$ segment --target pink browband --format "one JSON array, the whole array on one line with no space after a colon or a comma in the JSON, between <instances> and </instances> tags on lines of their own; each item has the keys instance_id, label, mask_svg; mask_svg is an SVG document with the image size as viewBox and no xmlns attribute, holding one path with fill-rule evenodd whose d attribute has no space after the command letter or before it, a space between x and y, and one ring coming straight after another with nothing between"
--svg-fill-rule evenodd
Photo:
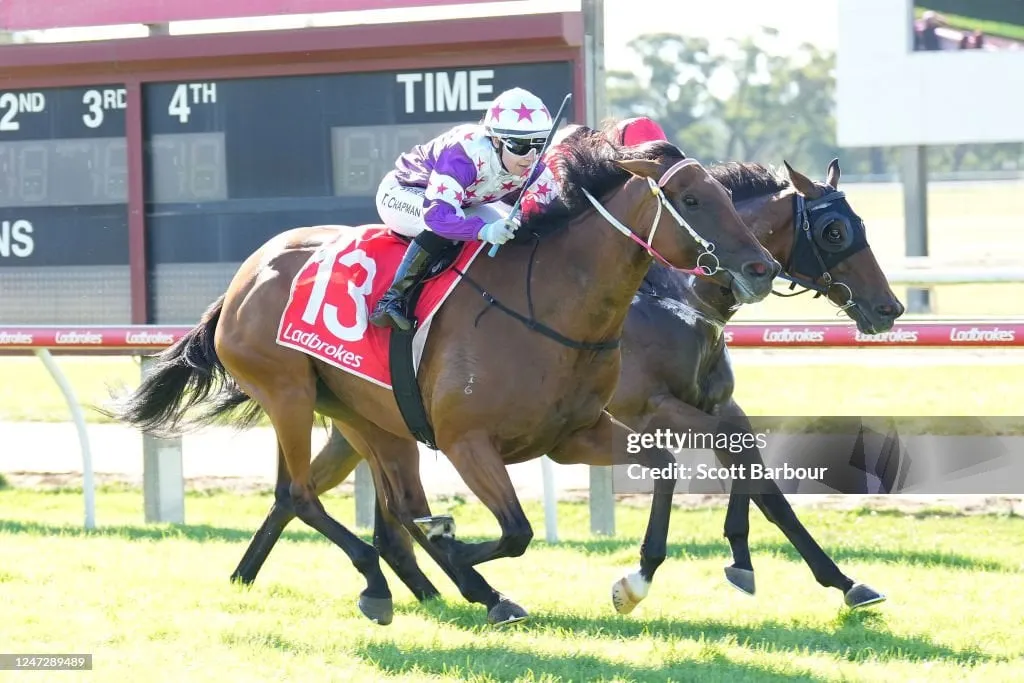
<instances>
[{"instance_id":1,"label":"pink browband","mask_svg":"<svg viewBox=\"0 0 1024 683\"><path fill-rule=\"evenodd\" d=\"M688 165L696 164L700 165L696 159L688 158L689 159L684 159L678 162L666 171L658 182L658 186L663 188L668 181L682 168Z\"/></svg>"}]
</instances>

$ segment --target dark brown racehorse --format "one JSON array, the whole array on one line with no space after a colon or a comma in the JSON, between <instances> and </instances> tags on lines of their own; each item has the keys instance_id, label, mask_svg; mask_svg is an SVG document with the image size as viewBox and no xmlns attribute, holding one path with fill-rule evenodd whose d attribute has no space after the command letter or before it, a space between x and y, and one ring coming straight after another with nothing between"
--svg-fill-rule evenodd
<instances>
[{"instance_id":1,"label":"dark brown racehorse","mask_svg":"<svg viewBox=\"0 0 1024 683\"><path fill-rule=\"evenodd\" d=\"M467 275L501 304L532 318L530 325L498 311L479 316L489 305L472 287L458 287L434 318L417 377L438 444L464 480L498 519L502 536L494 542L463 543L444 535L427 537L413 519L429 514L419 479L419 450L398 410L392 392L274 342L294 276L325 243L339 236L338 225L290 230L268 241L243 263L224 294L185 337L161 354L153 371L116 414L124 420L154 434L178 433L187 425L207 424L239 407L249 419L264 410L278 435L279 453L276 503L340 546L368 583L358 603L366 617L383 624L392 620L392 598L375 550L329 516L321 504L310 471L313 413L325 414L370 464L376 488L388 510L456 580L468 600L485 603L495 622L513 618L523 610L488 587L473 566L493 559L522 555L534 535L504 466L548 453L564 462L611 462L612 443L625 443L631 431L604 411L615 389L622 363L619 342L631 301L656 253L675 268L715 263L710 275L746 303L766 298L780 267L740 219L726 190L703 167L667 142L624 150L594 132L564 143L564 194L550 209L523 222L515 240L536 246L506 246L495 259L476 258ZM658 485L641 554L640 573L629 578L629 586L648 586L665 556L673 483L667 480ZM634 457L645 468L674 463L670 452L651 447ZM255 554L276 539L281 530L267 524L256 534ZM209 410L188 420L185 412L204 403Z\"/></svg>"},{"instance_id":2,"label":"dark brown racehorse","mask_svg":"<svg viewBox=\"0 0 1024 683\"><path fill-rule=\"evenodd\" d=\"M670 424L681 431L693 415L725 415L748 425L745 415L733 399L734 378L722 331L740 304L730 292L716 284L652 264L631 306L624 329L622 373L608 412L635 430L650 429L652 424ZM776 173L755 164L727 164L710 168L711 174L729 189L742 217L778 261L787 265L783 276L824 297L845 311L865 335L887 331L905 310L893 294L867 242L864 224L839 189L840 169L836 159L828 167L826 184L815 183L786 165L784 173ZM821 585L842 590L846 604L853 609L885 600L877 591L844 575L804 528L783 495L731 493L724 531L731 545L734 563L725 569L728 580L743 592L754 594L754 577L749 550L749 507L752 499L771 522L775 523L798 550ZM420 600L436 597L439 593L416 565L409 537L392 523L378 505L373 540L388 564ZM330 439L312 464L312 479L321 494L346 480L362 457L336 430ZM265 539L277 536L292 517L280 502L273 508L232 578L252 583L273 544ZM757 449L746 453L715 452L723 464L764 461ZM418 487L416 505L427 515L427 505ZM605 458L585 461L589 464L608 464ZM572 462L556 453L551 457L560 462Z\"/></svg>"}]
</instances>

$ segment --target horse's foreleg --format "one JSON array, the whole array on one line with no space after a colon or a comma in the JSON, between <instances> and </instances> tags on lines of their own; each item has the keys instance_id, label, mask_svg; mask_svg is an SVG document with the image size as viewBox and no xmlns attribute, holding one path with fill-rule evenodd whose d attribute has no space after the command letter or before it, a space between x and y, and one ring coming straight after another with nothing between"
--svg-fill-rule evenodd
<instances>
[{"instance_id":1,"label":"horse's foreleg","mask_svg":"<svg viewBox=\"0 0 1024 683\"><path fill-rule=\"evenodd\" d=\"M628 446L634 432L604 412L592 428L578 432L549 454L553 460L562 464L620 465L634 463L644 468L658 468L670 465L675 461L670 452L657 448L640 447L635 449ZM623 614L631 612L639 602L647 596L655 572L666 558L667 538L675 479L654 479L654 490L648 525L640 552L640 569L617 581L613 586L612 599L616 610Z\"/></svg>"},{"instance_id":2,"label":"horse's foreleg","mask_svg":"<svg viewBox=\"0 0 1024 683\"><path fill-rule=\"evenodd\" d=\"M749 547L749 521L751 497L747 492L737 492L734 487L729 496L724 525L723 534L729 543L734 562L724 569L726 577L730 584L742 592L752 596L756 593L755 577ZM730 419L731 424L742 426L751 432L749 421L732 399L717 408L714 413ZM723 465L732 464L732 455L725 449L715 449L716 457Z\"/></svg>"},{"instance_id":3,"label":"horse's foreleg","mask_svg":"<svg viewBox=\"0 0 1024 683\"><path fill-rule=\"evenodd\" d=\"M485 432L472 432L445 449L448 458L471 491L488 508L498 521L502 533L498 540L471 544L453 540L447 541L450 547L449 555L457 567L471 567L494 559L522 556L532 539L534 532L521 506L503 460Z\"/></svg>"},{"instance_id":4,"label":"horse's foreleg","mask_svg":"<svg viewBox=\"0 0 1024 683\"><path fill-rule=\"evenodd\" d=\"M835 588L843 592L846 604L851 607L860 607L883 601L886 597L864 584L856 583L842 572L831 558L818 544L797 517L790 504L773 480L765 480L764 485L768 491L753 493L750 497L769 521L777 526L799 553L820 585ZM753 430L744 412L733 400L721 407L718 414L733 424L749 432ZM760 452L755 446L740 453L718 452L718 457L731 462L744 464L748 470L753 463L765 464ZM730 500L730 510L727 514L727 536L730 532L728 515L732 512L732 500ZM753 592L753 575L751 566L749 592ZM746 507L742 514L748 515Z\"/></svg>"},{"instance_id":5,"label":"horse's foreleg","mask_svg":"<svg viewBox=\"0 0 1024 683\"><path fill-rule=\"evenodd\" d=\"M733 558L733 564L725 568L725 574L730 584L748 595L754 595L755 591L754 573L749 548L749 509L751 498L747 493L731 491L729 497L724 526L724 536L729 542ZM729 464L731 460L728 453L716 448L716 455L723 464Z\"/></svg>"},{"instance_id":6,"label":"horse's foreleg","mask_svg":"<svg viewBox=\"0 0 1024 683\"><path fill-rule=\"evenodd\" d=\"M527 619L528 613L523 608L491 587L478 571L471 566L457 565L452 559L461 551L453 533L425 531L414 520L432 517L418 470L404 468L398 472L392 472L389 476L397 498L402 501L399 512L404 528L423 548L445 572L457 587L461 594L468 602L482 604L488 609L488 623L501 625ZM410 561L415 569L420 571L410 550Z\"/></svg>"}]
</instances>

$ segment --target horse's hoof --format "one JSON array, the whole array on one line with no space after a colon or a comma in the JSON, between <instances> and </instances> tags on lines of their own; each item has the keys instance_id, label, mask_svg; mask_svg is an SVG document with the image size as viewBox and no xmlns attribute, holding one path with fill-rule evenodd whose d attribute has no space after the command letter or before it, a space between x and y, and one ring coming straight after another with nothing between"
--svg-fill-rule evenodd
<instances>
[{"instance_id":1,"label":"horse's hoof","mask_svg":"<svg viewBox=\"0 0 1024 683\"><path fill-rule=\"evenodd\" d=\"M498 626L502 626L523 621L528 619L529 615L526 610L511 600L503 599L489 610L487 619L490 625Z\"/></svg>"},{"instance_id":2,"label":"horse's hoof","mask_svg":"<svg viewBox=\"0 0 1024 683\"><path fill-rule=\"evenodd\" d=\"M234 585L249 586L253 584L255 577L250 578L243 575L235 571L229 578L229 582Z\"/></svg>"},{"instance_id":3,"label":"horse's hoof","mask_svg":"<svg viewBox=\"0 0 1024 683\"><path fill-rule=\"evenodd\" d=\"M650 585L637 571L623 577L613 584L612 591L612 602L618 614L628 614L647 596Z\"/></svg>"},{"instance_id":4,"label":"horse's hoof","mask_svg":"<svg viewBox=\"0 0 1024 683\"><path fill-rule=\"evenodd\" d=\"M741 592L749 596L755 596L755 580L754 571L730 566L726 566L724 572L728 583Z\"/></svg>"},{"instance_id":5,"label":"horse's hoof","mask_svg":"<svg viewBox=\"0 0 1024 683\"><path fill-rule=\"evenodd\" d=\"M374 598L364 594L359 597L358 606L361 612L369 619L380 625L389 625L393 619L393 601L391 597L383 598Z\"/></svg>"},{"instance_id":6,"label":"horse's hoof","mask_svg":"<svg viewBox=\"0 0 1024 683\"><path fill-rule=\"evenodd\" d=\"M845 594L844 599L847 606L852 609L855 609L886 601L886 596L876 591L872 588L862 583L855 583Z\"/></svg>"}]
</instances>

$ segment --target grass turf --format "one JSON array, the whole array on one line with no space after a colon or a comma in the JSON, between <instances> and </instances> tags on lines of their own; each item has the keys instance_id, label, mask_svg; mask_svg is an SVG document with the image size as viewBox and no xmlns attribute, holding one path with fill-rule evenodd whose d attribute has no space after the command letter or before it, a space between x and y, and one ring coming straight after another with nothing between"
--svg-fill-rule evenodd
<instances>
[{"instance_id":1,"label":"grass turf","mask_svg":"<svg viewBox=\"0 0 1024 683\"><path fill-rule=\"evenodd\" d=\"M188 496L189 526L141 525L141 492L117 487L97 496L106 525L93 533L80 530L80 491L0 490L0 596L0 638L7 652L86 652L94 654L94 672L63 675L70 680L221 681L225 680L410 681L737 681L1018 680L1024 654L1024 565L1024 522L1019 517L800 510L801 519L844 571L889 595L890 601L855 613L842 608L840 592L818 586L791 547L756 511L752 515L751 539L759 593L753 600L726 587L720 569L727 560L720 509L674 510L668 559L659 571L650 595L629 617L615 614L608 595L612 581L634 568L647 511L630 505L617 508L619 537L598 539L586 534L587 504L560 504L561 543L552 546L536 539L524 557L494 561L481 567L490 582L532 612L531 622L501 630L487 626L483 607L466 604L436 566L419 554L425 570L447 599L421 606L385 567L396 601L395 622L384 628L362 618L354 603L365 584L342 553L302 525L290 527L251 588L232 586L227 579L269 503L267 496L223 493ZM457 502L451 507L465 541L494 536L494 521L479 504ZM343 524L352 524L352 498L328 495L324 502ZM527 503L528 516L541 521L540 503Z\"/></svg>"}]
</instances>

